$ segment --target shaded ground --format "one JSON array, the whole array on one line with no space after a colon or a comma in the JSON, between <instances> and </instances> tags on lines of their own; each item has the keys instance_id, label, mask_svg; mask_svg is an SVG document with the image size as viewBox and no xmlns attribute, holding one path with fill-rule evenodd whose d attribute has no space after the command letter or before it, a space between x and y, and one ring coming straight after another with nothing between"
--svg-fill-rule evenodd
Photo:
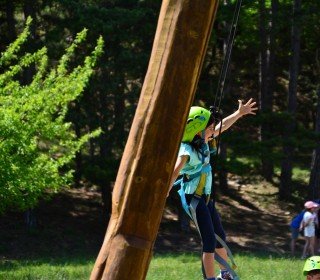
<instances>
[{"instance_id":1,"label":"shaded ground","mask_svg":"<svg viewBox=\"0 0 320 280\"><path fill-rule=\"evenodd\" d=\"M66 256L84 254L95 257L98 253L104 237L106 228L106 218L102 212L100 194L94 189L79 188L66 191L58 195L50 202L43 202L37 210L37 228L29 231L24 224L24 218L22 214L12 212L5 216L0 218L0 259L32 258ZM231 247L237 251L267 251L282 254L288 253L289 249L288 243L289 235L288 223L292 215L288 209L293 208L289 205L282 205L276 202L276 190L272 186L259 184L259 188L252 185L239 185L234 181L229 195L218 195L217 206L221 214ZM176 199L174 194L168 201L155 245L155 252L177 251L200 252L200 240L195 228L191 225L191 232L181 232L177 216L177 206L173 206Z\"/></svg>"},{"instance_id":2,"label":"shaded ground","mask_svg":"<svg viewBox=\"0 0 320 280\"><path fill-rule=\"evenodd\" d=\"M58 195L51 202L43 202L36 211L37 223L36 229L27 229L24 222L24 215L20 213L10 213L4 217L0 217L0 259L21 258L57 257L84 255L96 255L101 245L104 235L106 227L101 211L100 194L94 190L81 189L68 190Z\"/></svg>"},{"instance_id":3,"label":"shaded ground","mask_svg":"<svg viewBox=\"0 0 320 280\"><path fill-rule=\"evenodd\" d=\"M290 235L289 224L291 219L296 213L295 206L285 203L281 203L277 201L277 189L269 184L260 182L254 185L246 184L239 184L234 180L230 182L230 190L227 195L217 194L216 207L220 213L230 247L236 252L255 251L269 252L286 255L290 253L289 243L290 241ZM176 231L178 222L176 213L178 212L176 208L167 207L165 211L164 218L161 224L159 233L155 247L157 251L164 251L168 250L181 251L188 251L192 250L200 252L200 239L194 226L191 224L192 232L186 233L181 230ZM300 239L297 244L297 252L301 253L304 240Z\"/></svg>"}]
</instances>

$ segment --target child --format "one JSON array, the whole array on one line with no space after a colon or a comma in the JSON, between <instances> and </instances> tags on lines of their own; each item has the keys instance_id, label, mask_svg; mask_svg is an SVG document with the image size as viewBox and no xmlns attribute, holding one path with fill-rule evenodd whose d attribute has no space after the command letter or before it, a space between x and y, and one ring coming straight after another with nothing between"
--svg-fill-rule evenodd
<instances>
[{"instance_id":1,"label":"child","mask_svg":"<svg viewBox=\"0 0 320 280\"><path fill-rule=\"evenodd\" d=\"M315 253L315 229L317 221L317 218L315 213L319 205L312 201L307 201L304 205L306 210L305 214L304 214L300 229L304 228L304 231L305 245L303 250L302 259L306 258L308 251L312 257Z\"/></svg>"},{"instance_id":2,"label":"child","mask_svg":"<svg viewBox=\"0 0 320 280\"><path fill-rule=\"evenodd\" d=\"M295 252L296 242L299 236L300 232L300 226L304 216L305 210L303 210L297 215L293 218L290 224L291 238L290 247L292 256L296 255L295 254Z\"/></svg>"},{"instance_id":3,"label":"child","mask_svg":"<svg viewBox=\"0 0 320 280\"><path fill-rule=\"evenodd\" d=\"M306 276L306 280L320 280L320 257L318 256L315 256L308 258L305 263L303 270L303 275Z\"/></svg>"},{"instance_id":4,"label":"child","mask_svg":"<svg viewBox=\"0 0 320 280\"><path fill-rule=\"evenodd\" d=\"M201 107L192 107L190 111L178 156L173 173L171 181L173 185L179 175L183 175L182 186L180 193L182 203L187 213L190 214L198 229L202 240L203 250L202 256L203 272L205 279L210 280L215 280L214 257L216 252L225 262L228 258L227 250L216 240L215 233L225 242L225 233L218 214L213 203L209 198L211 192L212 178L210 162L210 157L209 142L221 132L225 131L237 121L241 117L248 114L255 114L257 108L251 98L245 105L239 100L239 106L237 111L225 118L217 126L217 115L213 112ZM233 279L232 275L224 266L220 265L221 271L216 280Z\"/></svg>"}]
</instances>

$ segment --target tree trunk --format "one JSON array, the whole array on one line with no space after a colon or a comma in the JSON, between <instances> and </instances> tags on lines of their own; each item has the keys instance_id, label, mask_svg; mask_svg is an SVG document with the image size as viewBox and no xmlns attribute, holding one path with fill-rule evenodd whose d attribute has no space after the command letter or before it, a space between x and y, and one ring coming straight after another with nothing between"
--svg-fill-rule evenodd
<instances>
[{"instance_id":1,"label":"tree trunk","mask_svg":"<svg viewBox=\"0 0 320 280\"><path fill-rule=\"evenodd\" d=\"M74 182L76 187L80 187L81 183L81 179L83 174L82 161L82 154L81 150L77 152L75 156L75 167L74 178ZM74 122L75 132L78 139L81 137L81 133L80 126L75 120ZM79 105L77 103L77 109ZM80 110L75 110L78 111Z\"/></svg>"},{"instance_id":2,"label":"tree trunk","mask_svg":"<svg viewBox=\"0 0 320 280\"><path fill-rule=\"evenodd\" d=\"M30 38L32 39L29 44L30 48L28 51L32 53L35 48L36 31L35 26L35 15L34 2L36 1L28 0L24 0L23 2L24 16L26 20L30 15L33 19L33 22L30 27ZM25 217L25 221L27 225L28 228L35 228L37 225L36 221L37 221L36 213L33 209L29 209L24 213ZM35 66L31 64L28 68L24 69L23 75L22 79L24 84L28 84L32 81L34 73L35 73Z\"/></svg>"},{"instance_id":3,"label":"tree trunk","mask_svg":"<svg viewBox=\"0 0 320 280\"><path fill-rule=\"evenodd\" d=\"M312 199L319 199L320 195L320 142L318 139L318 144L316 148L313 152L313 154L311 166L311 171L309 185L309 197ZM317 92L318 98L317 105L316 126L315 131L319 138L320 132L320 88L318 88Z\"/></svg>"},{"instance_id":4,"label":"tree trunk","mask_svg":"<svg viewBox=\"0 0 320 280\"><path fill-rule=\"evenodd\" d=\"M284 131L283 140L283 150L284 156L281 165L280 187L279 194L279 198L286 200L290 198L292 187L292 166L294 147L293 141L292 141L296 127L296 119L297 97L297 85L299 68L300 52L300 24L301 0L294 0L293 10L292 33L291 39L292 53L289 72L290 74L289 80L288 101L288 110L289 118Z\"/></svg>"},{"instance_id":5,"label":"tree trunk","mask_svg":"<svg viewBox=\"0 0 320 280\"><path fill-rule=\"evenodd\" d=\"M16 33L15 25L14 12L15 8L12 0L6 0L6 18L8 29L8 38L10 42L13 42L16 38L17 34Z\"/></svg>"},{"instance_id":6,"label":"tree trunk","mask_svg":"<svg viewBox=\"0 0 320 280\"><path fill-rule=\"evenodd\" d=\"M228 173L225 165L227 158L227 146L225 143L221 142L220 146L219 159L219 170L218 174L219 184L219 188L222 193L227 194L229 189L228 188L228 182L227 175Z\"/></svg>"},{"instance_id":7,"label":"tree trunk","mask_svg":"<svg viewBox=\"0 0 320 280\"><path fill-rule=\"evenodd\" d=\"M91 275L91 280L96 279L132 279L136 280L145 279L152 254L152 250L161 219L166 200L169 184L183 132L185 123L194 95L217 7L219 1L187 0L163 0L156 35L147 73L136 112L120 166L113 193L112 208L112 213L105 239Z\"/></svg>"},{"instance_id":8,"label":"tree trunk","mask_svg":"<svg viewBox=\"0 0 320 280\"><path fill-rule=\"evenodd\" d=\"M23 4L24 14L26 20L29 16L32 17L33 21L30 27L30 37L31 39L29 43L30 49L28 50L32 53L36 48L36 42L37 38L36 33L36 12L35 7L36 1L30 0L24 0ZM35 65L31 64L28 68L25 69L23 77L23 83L25 84L29 84L32 80L35 73Z\"/></svg>"},{"instance_id":9,"label":"tree trunk","mask_svg":"<svg viewBox=\"0 0 320 280\"><path fill-rule=\"evenodd\" d=\"M273 24L274 17L272 17L271 25L267 16L267 12L266 7L265 0L259 0L259 10L260 18L259 22L260 44L260 110L261 114L269 116L272 112L273 87L272 87L274 78L273 74L274 52L273 43L274 45L274 36L271 36L271 31L269 38L268 33L267 26L274 27ZM272 181L273 173L272 146L270 146L271 124L269 121L265 121L269 118L263 118L266 120L261 124L260 131L260 140L264 148L261 157L262 170L262 174L267 181Z\"/></svg>"},{"instance_id":10,"label":"tree trunk","mask_svg":"<svg viewBox=\"0 0 320 280\"><path fill-rule=\"evenodd\" d=\"M99 158L98 162L99 168L104 169L106 165L110 168L110 162L106 159L112 158L111 151L113 145L110 141L118 141L116 136L112 135L112 138L108 131L109 131L108 127L109 123L107 113L105 108L108 108L108 103L107 94L101 91L99 95L99 101L100 109L99 107L100 117L100 126L104 132L100 135L99 142ZM110 218L111 212L111 199L112 194L111 187L112 183L110 177L105 175L101 177L98 184L100 188L103 208L102 206L103 216L107 217L106 218L106 222L108 222ZM123 116L116 114L116 118L123 118ZM114 131L120 130L116 128Z\"/></svg>"},{"instance_id":11,"label":"tree trunk","mask_svg":"<svg viewBox=\"0 0 320 280\"><path fill-rule=\"evenodd\" d=\"M26 226L28 230L33 230L37 228L37 215L35 209L31 209L31 208L24 212L24 219Z\"/></svg>"}]
</instances>

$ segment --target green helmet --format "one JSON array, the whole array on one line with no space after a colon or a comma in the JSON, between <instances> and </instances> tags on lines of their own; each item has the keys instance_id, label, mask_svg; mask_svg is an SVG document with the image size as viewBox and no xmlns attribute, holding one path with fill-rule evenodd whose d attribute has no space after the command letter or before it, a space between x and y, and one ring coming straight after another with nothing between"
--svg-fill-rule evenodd
<instances>
[{"instance_id":1,"label":"green helmet","mask_svg":"<svg viewBox=\"0 0 320 280\"><path fill-rule=\"evenodd\" d=\"M191 142L197 133L205 129L207 125L211 115L210 111L206 109L201 107L194 106L190 108L190 110L187 122L182 140L182 142Z\"/></svg>"},{"instance_id":2,"label":"green helmet","mask_svg":"<svg viewBox=\"0 0 320 280\"><path fill-rule=\"evenodd\" d=\"M320 270L320 256L313 256L309 258L308 258L305 263L303 270L303 274L306 276L308 273L309 272L315 270Z\"/></svg>"}]
</instances>

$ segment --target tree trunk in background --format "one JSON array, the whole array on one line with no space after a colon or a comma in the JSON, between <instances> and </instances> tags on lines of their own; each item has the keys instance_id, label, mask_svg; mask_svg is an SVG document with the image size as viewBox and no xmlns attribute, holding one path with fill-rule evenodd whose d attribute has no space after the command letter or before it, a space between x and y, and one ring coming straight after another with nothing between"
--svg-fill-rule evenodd
<instances>
[{"instance_id":1,"label":"tree trunk in background","mask_svg":"<svg viewBox=\"0 0 320 280\"><path fill-rule=\"evenodd\" d=\"M301 20L300 16L301 8L301 0L294 0L293 7L293 13L292 28L291 41L292 53L290 63L289 75L288 104L288 113L289 117L287 121L286 128L283 135L283 159L281 165L280 187L279 194L279 198L285 200L289 199L291 194L292 188L292 165L294 149L294 145L293 141L294 133L296 129L296 119L297 97L297 87L299 67L300 53L300 28Z\"/></svg>"},{"instance_id":2,"label":"tree trunk in background","mask_svg":"<svg viewBox=\"0 0 320 280\"><path fill-rule=\"evenodd\" d=\"M8 37L9 41L12 42L16 39L17 34L16 33L15 23L14 14L14 5L12 0L6 0L6 18L8 30L7 29Z\"/></svg>"},{"instance_id":3,"label":"tree trunk in background","mask_svg":"<svg viewBox=\"0 0 320 280\"><path fill-rule=\"evenodd\" d=\"M227 158L227 145L223 142L220 143L219 162L219 168L218 176L219 184L219 188L221 191L221 192L225 194L228 193L228 188L227 169L225 165Z\"/></svg>"},{"instance_id":4,"label":"tree trunk in background","mask_svg":"<svg viewBox=\"0 0 320 280\"><path fill-rule=\"evenodd\" d=\"M268 19L267 14L265 0L259 0L259 12L260 16L259 21L260 47L260 75L259 79L260 83L260 110L261 114L266 116L260 127L260 139L263 148L261 156L262 170L262 174L266 180L271 181L274 173L273 169L274 169L272 158L272 147L270 144L271 128L271 122L268 121L268 116L270 116L272 112L273 87L274 79L274 57L275 59L274 50L274 32L270 30L270 38L268 35L267 25L272 30L274 27L274 23L275 17L273 16L271 21Z\"/></svg>"},{"instance_id":5,"label":"tree trunk in background","mask_svg":"<svg viewBox=\"0 0 320 280\"><path fill-rule=\"evenodd\" d=\"M29 16L32 17L33 21L30 27L30 37L31 39L28 44L30 47L29 51L32 52L36 49L36 42L37 38L36 33L36 14L35 5L38 1L30 0L24 0L23 3L24 16L26 20ZM35 72L35 65L31 64L28 68L26 68L24 72L23 79L25 84L29 84L32 80L33 76Z\"/></svg>"},{"instance_id":6,"label":"tree trunk in background","mask_svg":"<svg viewBox=\"0 0 320 280\"><path fill-rule=\"evenodd\" d=\"M32 17L33 21L30 27L30 36L31 40L29 42L30 49L28 51L32 53L34 51L36 44L35 45L36 35L35 21L36 19L34 5L36 1L30 0L24 0L23 3L24 16L26 20L30 15ZM28 209L24 214L25 218L25 222L28 229L36 228L37 226L37 218L36 211L33 209ZM28 68L24 69L23 76L23 83L25 84L29 84L32 80L35 73L35 65L30 65Z\"/></svg>"},{"instance_id":7,"label":"tree trunk in background","mask_svg":"<svg viewBox=\"0 0 320 280\"><path fill-rule=\"evenodd\" d=\"M269 51L267 71L267 83L266 94L263 107L262 106L263 111L271 117L273 113L273 108L274 90L276 82L276 75L275 71L276 69L275 65L276 61L276 37L278 25L278 18L279 0L272 0L271 16L271 20L269 24L270 31L269 44ZM271 182L273 179L274 172L273 155L273 147L272 142L267 140L273 137L273 122L269 121L269 117L267 122L261 126L261 130L262 134L261 138L265 144L267 141L266 148L267 150L265 155L262 159L262 173L265 179Z\"/></svg>"},{"instance_id":8,"label":"tree trunk in background","mask_svg":"<svg viewBox=\"0 0 320 280\"><path fill-rule=\"evenodd\" d=\"M99 153L98 168L101 168L101 172L105 167L110 168L110 162L107 160L114 157L111 154L111 150L113 146L113 141L117 141L113 135L110 135L108 125L109 123L107 114L108 102L107 98L107 94L101 91L99 94L99 103L100 109L99 107L100 117L100 126L104 132L101 135L99 141ZM99 176L99 180L98 184L100 188L102 201L102 208L103 214L106 218L106 222L109 222L111 211L111 199L112 193L111 184L113 183L106 175ZM115 118L120 117L116 115ZM114 131L118 131L115 128Z\"/></svg>"},{"instance_id":9,"label":"tree trunk in background","mask_svg":"<svg viewBox=\"0 0 320 280\"><path fill-rule=\"evenodd\" d=\"M311 170L309 186L309 198L312 199L319 199L320 197L320 140L318 140L318 144L316 148L313 153L312 161L311 166ZM317 104L317 105L316 126L315 131L319 138L320 134L320 86L317 91L317 97L318 95Z\"/></svg>"},{"instance_id":10,"label":"tree trunk in background","mask_svg":"<svg viewBox=\"0 0 320 280\"><path fill-rule=\"evenodd\" d=\"M213 181L212 190L212 196L215 201L218 192L218 188L224 194L228 193L228 171L225 165L227 158L227 145L223 141L219 135L220 139L218 154L215 157L212 162ZM223 96L228 96L231 92L232 84L231 84L234 79L230 79L230 75L227 74L230 70L229 68L226 76L227 80L229 78L228 82L225 83L223 91ZM223 47L222 51L224 60L226 59L226 55L228 46L228 39L227 35L223 40ZM223 25L229 32L231 29L231 23L224 21ZM228 0L224 0L224 6L232 6L232 1ZM220 76L222 70L220 68ZM218 180L219 184L216 184ZM223 60L221 66L224 62ZM214 61L211 62L214 64ZM210 92L214 92L213 90ZM231 56L230 59L231 62Z\"/></svg>"},{"instance_id":11,"label":"tree trunk in background","mask_svg":"<svg viewBox=\"0 0 320 280\"><path fill-rule=\"evenodd\" d=\"M28 230L32 230L37 228L37 215L35 210L30 208L24 212L24 218L25 224Z\"/></svg>"},{"instance_id":12,"label":"tree trunk in background","mask_svg":"<svg viewBox=\"0 0 320 280\"><path fill-rule=\"evenodd\" d=\"M81 184L80 184L83 173L82 162L82 154L81 150L75 154L75 166L74 179L74 183L76 187L80 187ZM81 132L80 125L75 121L73 121L75 129L75 132L78 139L81 137ZM77 109L79 108L77 103Z\"/></svg>"},{"instance_id":13,"label":"tree trunk in background","mask_svg":"<svg viewBox=\"0 0 320 280\"><path fill-rule=\"evenodd\" d=\"M152 52L146 77L144 83L136 112L121 162L113 192L112 213L105 239L91 275L91 280L102 279L108 280L145 279L152 254L153 247L163 213L170 181L184 129L184 125L194 96L218 4L218 1L188 0L163 0Z\"/></svg>"}]
</instances>

